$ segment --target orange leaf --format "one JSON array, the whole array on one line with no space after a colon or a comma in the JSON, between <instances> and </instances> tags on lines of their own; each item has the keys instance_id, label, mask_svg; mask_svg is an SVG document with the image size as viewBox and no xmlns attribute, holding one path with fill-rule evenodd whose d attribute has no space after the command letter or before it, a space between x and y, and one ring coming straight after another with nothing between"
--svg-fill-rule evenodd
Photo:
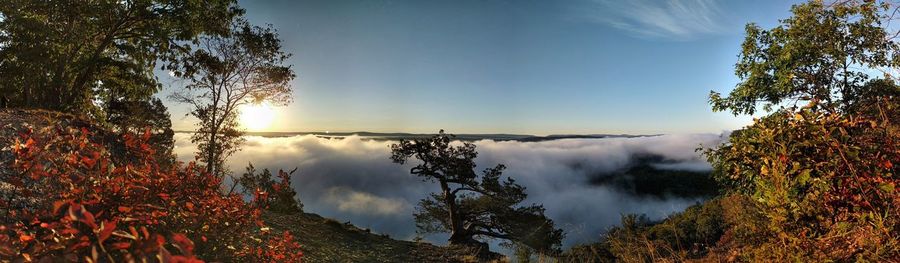
<instances>
[{"instance_id":1,"label":"orange leaf","mask_svg":"<svg viewBox=\"0 0 900 263\"><path fill-rule=\"evenodd\" d=\"M61 208L69 202L64 200L63 200L53 201L53 212L54 214L58 213L59 209Z\"/></svg>"},{"instance_id":2,"label":"orange leaf","mask_svg":"<svg viewBox=\"0 0 900 263\"><path fill-rule=\"evenodd\" d=\"M125 206L119 206L118 209L119 212L123 213L127 213L131 211L132 211L133 208Z\"/></svg>"},{"instance_id":3,"label":"orange leaf","mask_svg":"<svg viewBox=\"0 0 900 263\"><path fill-rule=\"evenodd\" d=\"M30 241L34 240L34 237L26 234L23 234L19 236L19 240L22 242L30 242Z\"/></svg>"}]
</instances>

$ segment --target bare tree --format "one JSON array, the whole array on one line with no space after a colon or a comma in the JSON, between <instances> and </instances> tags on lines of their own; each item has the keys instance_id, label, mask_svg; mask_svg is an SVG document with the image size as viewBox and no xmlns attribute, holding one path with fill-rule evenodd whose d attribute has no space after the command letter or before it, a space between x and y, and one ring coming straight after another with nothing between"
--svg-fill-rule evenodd
<instances>
[{"instance_id":1,"label":"bare tree","mask_svg":"<svg viewBox=\"0 0 900 263\"><path fill-rule=\"evenodd\" d=\"M198 145L197 159L206 165L207 172L221 176L228 172L223 166L226 159L239 149L243 133L236 121L240 106L253 103L269 102L274 105L285 105L291 102L291 89L289 82L296 76L291 68L282 64L291 54L281 51L281 42L276 31L269 25L265 27L252 26L243 20L236 20L228 34L203 36L197 43L197 51L182 61L180 70L174 74L187 80L189 84L172 94L170 98L178 102L188 104L192 107L191 115L197 118L199 127L192 136L192 141Z\"/></svg>"}]
</instances>

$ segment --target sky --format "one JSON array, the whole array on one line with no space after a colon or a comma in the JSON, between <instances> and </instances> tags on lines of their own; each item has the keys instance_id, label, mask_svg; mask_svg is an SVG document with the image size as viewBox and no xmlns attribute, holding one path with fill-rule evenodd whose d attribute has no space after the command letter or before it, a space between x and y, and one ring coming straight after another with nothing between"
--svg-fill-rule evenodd
<instances>
[{"instance_id":1,"label":"sky","mask_svg":"<svg viewBox=\"0 0 900 263\"><path fill-rule=\"evenodd\" d=\"M358 131L432 133L442 128L453 133L580 134L617 133L639 134L715 132L737 129L752 122L750 116L733 117L730 113L713 113L707 102L710 90L727 93L738 81L733 72L746 22L754 22L768 28L789 15L791 1L641 0L514 1L510 0L448 1L283 1L239 1L253 24L271 24L279 31L285 51L294 54L288 61L298 76L292 83L294 103L274 110L274 123L264 131ZM194 119L183 117L188 109L168 101L175 130L193 130ZM169 86L160 95L168 95L179 82L164 74L160 79Z\"/></svg>"}]
</instances>

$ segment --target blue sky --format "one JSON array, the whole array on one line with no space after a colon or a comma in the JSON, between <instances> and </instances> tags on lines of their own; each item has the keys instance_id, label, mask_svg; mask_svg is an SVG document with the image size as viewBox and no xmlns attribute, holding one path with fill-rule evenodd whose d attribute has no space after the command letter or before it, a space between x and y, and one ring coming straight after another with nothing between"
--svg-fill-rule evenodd
<instances>
[{"instance_id":1,"label":"blue sky","mask_svg":"<svg viewBox=\"0 0 900 263\"><path fill-rule=\"evenodd\" d=\"M734 117L727 113L712 113L706 99L710 90L728 92L738 81L732 72L743 37L743 25L752 21L769 28L789 15L790 1L641 0L513 1L497 0L461 1L284 1L240 1L252 23L271 23L279 30L286 51L294 54L289 61L299 76L293 83L294 103L277 111L277 122L270 131L331 131L434 132L442 128L454 133L515 133L538 134L583 133L673 133L716 132L738 128L750 122L750 117ZM185 107L170 104L176 129L191 129L191 119L182 118Z\"/></svg>"}]
</instances>

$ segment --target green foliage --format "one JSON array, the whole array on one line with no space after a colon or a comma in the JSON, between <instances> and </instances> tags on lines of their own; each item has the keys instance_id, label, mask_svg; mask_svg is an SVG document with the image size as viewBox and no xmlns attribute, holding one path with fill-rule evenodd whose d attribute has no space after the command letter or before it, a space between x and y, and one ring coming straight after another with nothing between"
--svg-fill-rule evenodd
<instances>
[{"instance_id":1,"label":"green foliage","mask_svg":"<svg viewBox=\"0 0 900 263\"><path fill-rule=\"evenodd\" d=\"M710 101L716 111L728 110L735 114L754 114L758 103L764 103L767 111L779 104L780 109L731 134L729 142L704 152L714 169L713 175L725 189L725 195L654 224L641 217L625 216L621 226L610 230L604 242L575 249L568 255L582 255L592 251L591 261L620 261L633 262L698 260L719 262L725 261L774 262L889 261L900 257L900 198L895 187L900 183L896 165L900 160L900 88L890 74L878 79L868 74L896 67L895 54L899 47L882 25L893 12L889 5L872 1L842 1L827 6L818 0L792 7L793 16L772 30L764 30L752 24L747 26L747 35L735 72L742 80L727 98L713 92Z\"/></svg>"},{"instance_id":2,"label":"green foliage","mask_svg":"<svg viewBox=\"0 0 900 263\"><path fill-rule=\"evenodd\" d=\"M513 247L514 251L514 255L518 263L529 263L534 262L532 258L534 253L533 252L529 247L521 245L514 245Z\"/></svg>"},{"instance_id":3,"label":"green foliage","mask_svg":"<svg viewBox=\"0 0 900 263\"><path fill-rule=\"evenodd\" d=\"M714 199L702 204L694 205L679 213L673 214L663 221L656 223L649 221L645 216L627 215L622 217L621 226L615 227L609 230L600 244L580 248L569 253L569 257L585 253L587 248L593 248L592 261L598 262L611 261L618 259L630 262L649 262L661 259L696 259L704 257L725 232L726 224L723 218L723 207L720 199Z\"/></svg>"},{"instance_id":4,"label":"green foliage","mask_svg":"<svg viewBox=\"0 0 900 263\"><path fill-rule=\"evenodd\" d=\"M767 31L752 23L746 26L746 37L734 72L742 80L727 97L722 97L719 93L711 92L710 101L715 111L730 111L736 115L756 113L757 103L763 102L767 110L776 105L801 100L818 102L816 108L829 109L845 107L854 101L856 94L865 91L865 83L872 78L869 74L883 68L896 66L894 54L899 46L891 40L891 35L883 29L882 21L890 14L883 13L889 6L873 1L860 2L850 1L844 4L826 5L821 1L812 1L792 7L793 16L781 21L781 25Z\"/></svg>"},{"instance_id":5,"label":"green foliage","mask_svg":"<svg viewBox=\"0 0 900 263\"><path fill-rule=\"evenodd\" d=\"M418 210L414 215L418 226L423 232L450 232L450 244L473 244L475 237L503 239L532 249L539 253L558 253L563 234L561 230L555 228L552 220L545 216L543 206L535 204L524 206L519 205L526 197L525 188L519 185L511 178L501 179L505 166L501 164L485 170L480 177L474 172L474 159L477 155L474 144L468 143L453 146L452 135L447 135L442 131L434 137L410 141L404 140L392 146L392 161L403 165L409 158L414 157L420 161L410 172L427 180L437 181L440 185L442 193L434 193L420 202Z\"/></svg>"},{"instance_id":6,"label":"green foliage","mask_svg":"<svg viewBox=\"0 0 900 263\"><path fill-rule=\"evenodd\" d=\"M785 107L732 134L729 143L705 152L716 171L715 176L729 191L746 199L740 211L729 211L726 217L733 225L725 249L742 258L754 261L882 261L900 256L900 198L895 189L899 181L896 165L900 160L900 129L900 91L894 78L873 78L867 74L896 66L893 55L899 49L882 25L889 16L888 5L870 1L862 2L849 1L827 6L815 1L793 7L793 17L782 21L782 25L770 30L762 30L751 24L736 73L743 80L727 99L712 94L711 101L715 110L731 110L734 114L753 113L756 102L762 101L774 106L788 99L809 101L805 107Z\"/></svg>"},{"instance_id":7,"label":"green foliage","mask_svg":"<svg viewBox=\"0 0 900 263\"><path fill-rule=\"evenodd\" d=\"M197 159L205 164L208 172L221 176L229 173L224 166L225 160L240 148L243 133L236 120L242 105L267 101L277 105L285 105L291 101L291 87L289 83L295 76L291 68L282 64L291 55L281 51L281 42L276 32L271 26L265 27L252 26L242 19L236 19L230 23L230 30L227 34L202 36L197 43L198 49L178 63L176 76L187 79L190 83L169 97L175 101L189 105L193 109L189 114L197 118L199 129L192 135L192 142L198 145Z\"/></svg>"},{"instance_id":8,"label":"green foliage","mask_svg":"<svg viewBox=\"0 0 900 263\"><path fill-rule=\"evenodd\" d=\"M190 113L199 119L199 127L191 136L191 143L195 144L197 148L195 159L206 167L208 172L220 177L223 177L231 172L225 164L228 157L240 150L240 146L246 141L243 137L244 131L240 129L237 119L237 113L233 113L219 117L216 121L211 115L218 110L209 107L202 109L196 109ZM218 125L213 125L214 121Z\"/></svg>"},{"instance_id":9,"label":"green foliage","mask_svg":"<svg viewBox=\"0 0 900 263\"><path fill-rule=\"evenodd\" d=\"M768 222L763 228L775 242L791 244L789 253L815 252L814 257L845 259L855 257L878 259L900 252L898 241L898 196L894 190L899 181L894 163L900 162L900 152L897 147L900 136L896 123L900 105L894 96L893 101L876 105L887 115L879 116L865 116L815 112L809 109L802 109L798 112L782 111L759 120L753 125L733 134L730 143L708 153L715 168L720 171L720 179L735 192L747 195L759 204ZM871 236L865 239L859 239L853 235Z\"/></svg>"},{"instance_id":10,"label":"green foliage","mask_svg":"<svg viewBox=\"0 0 900 263\"><path fill-rule=\"evenodd\" d=\"M0 2L0 66L0 89L14 107L33 107L103 116L101 110L93 102L122 98L129 100L145 100L159 89L160 85L153 72L160 61L164 70L191 49L191 43L201 34L220 34L226 32L231 19L244 13L233 0L216 0L208 1L186 0L165 1L151 0L119 1L56 1L11 0Z\"/></svg>"}]
</instances>

